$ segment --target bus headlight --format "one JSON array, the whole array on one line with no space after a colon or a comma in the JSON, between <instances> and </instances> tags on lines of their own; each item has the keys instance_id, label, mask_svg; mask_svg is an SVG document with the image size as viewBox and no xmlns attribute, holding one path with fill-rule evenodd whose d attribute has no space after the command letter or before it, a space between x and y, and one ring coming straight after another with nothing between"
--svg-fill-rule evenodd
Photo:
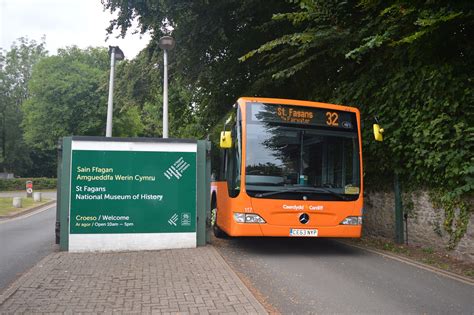
<instances>
[{"instance_id":1,"label":"bus headlight","mask_svg":"<svg viewBox=\"0 0 474 315\"><path fill-rule=\"evenodd\" d=\"M258 224L266 223L264 219L258 215L256 214L246 214L245 217L245 222L248 223L260 223Z\"/></svg>"},{"instance_id":2,"label":"bus headlight","mask_svg":"<svg viewBox=\"0 0 474 315\"><path fill-rule=\"evenodd\" d=\"M234 220L239 223L245 223L245 214L243 213L234 213Z\"/></svg>"},{"instance_id":3,"label":"bus headlight","mask_svg":"<svg viewBox=\"0 0 474 315\"><path fill-rule=\"evenodd\" d=\"M339 224L344 225L361 225L362 223L362 217L360 216L351 216L347 217Z\"/></svg>"},{"instance_id":4,"label":"bus headlight","mask_svg":"<svg viewBox=\"0 0 474 315\"><path fill-rule=\"evenodd\" d=\"M257 214L239 213L234 213L234 220L239 223L253 223L262 224L267 222L261 217Z\"/></svg>"}]
</instances>

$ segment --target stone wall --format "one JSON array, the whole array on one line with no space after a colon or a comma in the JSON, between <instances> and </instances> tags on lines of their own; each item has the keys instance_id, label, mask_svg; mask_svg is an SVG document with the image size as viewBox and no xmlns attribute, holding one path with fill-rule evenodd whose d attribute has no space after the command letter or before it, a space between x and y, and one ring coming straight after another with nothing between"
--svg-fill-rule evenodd
<instances>
[{"instance_id":1,"label":"stone wall","mask_svg":"<svg viewBox=\"0 0 474 315\"><path fill-rule=\"evenodd\" d=\"M409 214L408 219L408 240L409 244L436 249L441 249L446 250L449 242L449 235L444 229L443 224L445 217L444 210L435 208L431 202L427 191L419 191L418 192L407 194L403 196L404 208ZM365 197L364 228L364 234L391 239L395 239L395 225L394 196L393 192L368 192ZM466 232L462 239L452 251L453 256L463 260L474 262L474 216L472 215Z\"/></svg>"}]
</instances>

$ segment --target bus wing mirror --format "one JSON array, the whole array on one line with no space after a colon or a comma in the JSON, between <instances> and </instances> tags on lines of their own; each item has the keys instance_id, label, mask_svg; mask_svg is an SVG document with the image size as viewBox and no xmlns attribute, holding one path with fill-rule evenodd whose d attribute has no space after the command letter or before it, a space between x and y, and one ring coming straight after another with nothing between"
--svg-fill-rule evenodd
<instances>
[{"instance_id":1,"label":"bus wing mirror","mask_svg":"<svg viewBox=\"0 0 474 315\"><path fill-rule=\"evenodd\" d=\"M373 124L373 127L374 137L376 141L383 141L383 135L384 129L379 126L381 125L377 124Z\"/></svg>"},{"instance_id":2,"label":"bus wing mirror","mask_svg":"<svg viewBox=\"0 0 474 315\"><path fill-rule=\"evenodd\" d=\"M220 148L225 149L231 148L232 146L232 142L231 131L223 131L221 132L220 141Z\"/></svg>"}]
</instances>

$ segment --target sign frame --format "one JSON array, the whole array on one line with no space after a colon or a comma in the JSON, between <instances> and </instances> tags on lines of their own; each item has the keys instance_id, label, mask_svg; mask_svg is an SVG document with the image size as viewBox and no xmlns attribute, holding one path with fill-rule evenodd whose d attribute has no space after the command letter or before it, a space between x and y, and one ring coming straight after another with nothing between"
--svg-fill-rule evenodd
<instances>
[{"instance_id":1,"label":"sign frame","mask_svg":"<svg viewBox=\"0 0 474 315\"><path fill-rule=\"evenodd\" d=\"M147 138L116 138L94 137L67 137L63 139L63 144L60 185L61 197L58 201L58 220L60 227L60 249L72 251L106 251L129 250L150 250L174 248L188 248L206 244L206 220L209 197L210 168L207 151L209 148L208 141L202 140ZM73 152L77 151L78 146L85 149L92 142L96 147L97 151L104 151L104 147L119 147L125 152L133 148L132 152L142 152L144 147L152 152L179 152L185 147L195 153L195 178L196 196L194 197L196 214L194 218L195 222L194 232L186 233L104 233L86 234L70 233L71 216L70 209L72 194L72 180ZM151 150L152 146L159 149ZM117 243L122 244L117 247Z\"/></svg>"}]
</instances>

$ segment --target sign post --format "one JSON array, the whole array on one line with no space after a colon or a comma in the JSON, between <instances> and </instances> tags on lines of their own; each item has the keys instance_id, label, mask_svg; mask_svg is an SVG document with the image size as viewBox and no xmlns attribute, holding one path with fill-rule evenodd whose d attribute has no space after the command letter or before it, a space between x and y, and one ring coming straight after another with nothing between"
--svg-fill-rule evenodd
<instances>
[{"instance_id":1,"label":"sign post","mask_svg":"<svg viewBox=\"0 0 474 315\"><path fill-rule=\"evenodd\" d=\"M33 182L31 181L26 181L26 195L28 198L32 198L33 194Z\"/></svg>"}]
</instances>

